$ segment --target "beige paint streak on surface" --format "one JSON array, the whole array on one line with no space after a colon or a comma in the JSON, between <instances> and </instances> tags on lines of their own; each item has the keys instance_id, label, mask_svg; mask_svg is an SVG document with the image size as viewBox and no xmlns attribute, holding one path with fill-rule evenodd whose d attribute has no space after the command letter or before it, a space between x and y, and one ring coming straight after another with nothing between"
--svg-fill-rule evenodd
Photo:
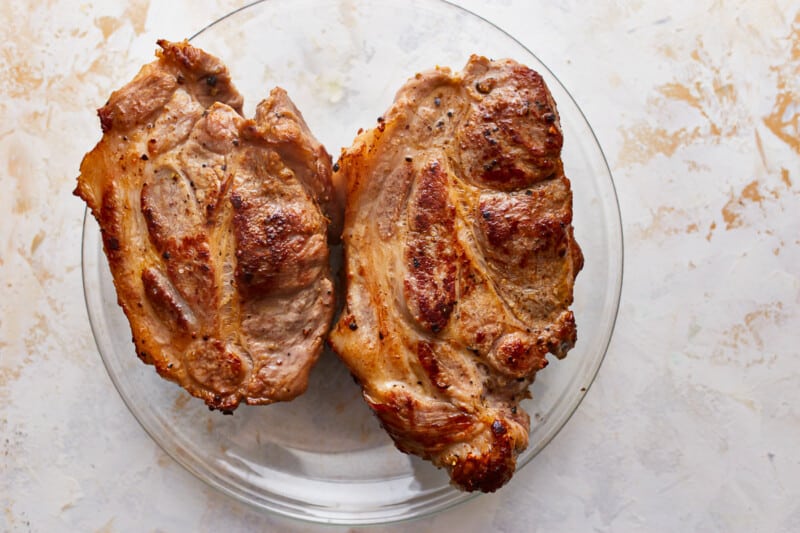
<instances>
[{"instance_id":1,"label":"beige paint streak on surface","mask_svg":"<svg viewBox=\"0 0 800 533\"><path fill-rule=\"evenodd\" d=\"M764 123L774 134L795 151L800 154L800 112L797 111L799 105L792 93L791 89L787 88L788 83L784 80L778 84L779 91L771 114L764 118Z\"/></svg>"},{"instance_id":2,"label":"beige paint streak on surface","mask_svg":"<svg viewBox=\"0 0 800 533\"><path fill-rule=\"evenodd\" d=\"M3 324L6 340L13 340L10 343L2 342L0 344L4 351L8 349L9 353L0 353L0 403L5 404L11 400L11 389L13 384L22 377L23 372L34 363L28 343L28 339L35 335L38 340L42 337L43 316L38 312L37 317L38 322L28 329L23 335L19 335L25 327L22 323ZM24 350L18 341L14 340L17 336L21 336L25 344ZM15 318L9 317L2 322L13 322Z\"/></svg>"},{"instance_id":3,"label":"beige paint streak on surface","mask_svg":"<svg viewBox=\"0 0 800 533\"><path fill-rule=\"evenodd\" d=\"M688 130L684 128L674 131L669 131L663 128L656 128L648 124L641 123L629 129L622 130L623 145L619 158L620 165L628 165L634 163L645 163L660 154L669 157L675 154L678 149L691 144L701 137L699 129Z\"/></svg>"},{"instance_id":4,"label":"beige paint streak on surface","mask_svg":"<svg viewBox=\"0 0 800 533\"><path fill-rule=\"evenodd\" d=\"M788 190L792 187L792 182L790 178L788 169L784 168L781 168L781 181L782 181Z\"/></svg>"},{"instance_id":5,"label":"beige paint streak on surface","mask_svg":"<svg viewBox=\"0 0 800 533\"><path fill-rule=\"evenodd\" d=\"M94 533L114 533L114 518L112 518L102 526L94 531Z\"/></svg>"},{"instance_id":6,"label":"beige paint streak on surface","mask_svg":"<svg viewBox=\"0 0 800 533\"><path fill-rule=\"evenodd\" d=\"M774 202L780 198L783 187L768 187L765 181L752 180L745 186L738 195L731 192L728 200L722 208L721 212L726 230L730 230L745 225L744 213L749 205L755 204L765 210L764 203L768 201ZM790 189L792 184L787 169L781 168L780 181L786 189ZM777 178L771 177L777 185ZM770 235L769 229L764 232Z\"/></svg>"},{"instance_id":7,"label":"beige paint streak on surface","mask_svg":"<svg viewBox=\"0 0 800 533\"><path fill-rule=\"evenodd\" d=\"M756 349L761 350L766 346L762 335L764 328L783 325L787 316L780 301L758 306L755 311L745 314L743 321L730 327L723 332L723 339L720 343L721 347L739 350Z\"/></svg>"},{"instance_id":8,"label":"beige paint streak on surface","mask_svg":"<svg viewBox=\"0 0 800 533\"><path fill-rule=\"evenodd\" d=\"M96 27L101 30L104 39L106 40L116 31L127 23L130 24L132 29L136 35L145 34L147 18L150 7L150 0L134 0L128 4L123 12L119 17L107 16L96 17L93 22Z\"/></svg>"},{"instance_id":9,"label":"beige paint streak on surface","mask_svg":"<svg viewBox=\"0 0 800 533\"><path fill-rule=\"evenodd\" d=\"M38 231L31 241L30 250L30 256L34 255L43 241L45 236L45 231Z\"/></svg>"},{"instance_id":10,"label":"beige paint streak on surface","mask_svg":"<svg viewBox=\"0 0 800 533\"><path fill-rule=\"evenodd\" d=\"M755 128L754 133L756 144L757 149L759 153L762 163L765 168L768 168L768 162L764 148L763 143L761 136L758 131L759 130Z\"/></svg>"},{"instance_id":11,"label":"beige paint streak on surface","mask_svg":"<svg viewBox=\"0 0 800 533\"><path fill-rule=\"evenodd\" d=\"M27 354L36 353L37 347L43 345L45 341L53 336L49 326L47 317L42 312L35 312L34 315L35 322L29 327L24 337L23 341ZM30 355L27 355L24 360L24 363L30 363Z\"/></svg>"},{"instance_id":12,"label":"beige paint streak on surface","mask_svg":"<svg viewBox=\"0 0 800 533\"><path fill-rule=\"evenodd\" d=\"M16 518L11 507L11 505L9 505L5 507L4 512L7 522L8 526L15 526L16 524ZM10 503L13 504L13 501Z\"/></svg>"},{"instance_id":13,"label":"beige paint streak on surface","mask_svg":"<svg viewBox=\"0 0 800 533\"><path fill-rule=\"evenodd\" d=\"M663 56L669 59L677 59L678 56L674 49L670 45L666 44L659 47L658 50Z\"/></svg>"},{"instance_id":14,"label":"beige paint streak on surface","mask_svg":"<svg viewBox=\"0 0 800 533\"><path fill-rule=\"evenodd\" d=\"M702 171L711 172L711 167L707 164L701 163L697 161L693 160L687 160L686 163L689 171L696 172Z\"/></svg>"},{"instance_id":15,"label":"beige paint streak on surface","mask_svg":"<svg viewBox=\"0 0 800 533\"><path fill-rule=\"evenodd\" d=\"M648 239L658 235L671 235L677 233L677 229L672 226L669 220L675 216L676 209L669 206L659 206L652 214L652 219L649 225L641 229L641 238Z\"/></svg>"},{"instance_id":16,"label":"beige paint streak on surface","mask_svg":"<svg viewBox=\"0 0 800 533\"><path fill-rule=\"evenodd\" d=\"M759 203L763 202L764 198L759 189L759 183L754 180L747 185L742 191L741 196L744 199L754 202Z\"/></svg>"},{"instance_id":17,"label":"beige paint streak on surface","mask_svg":"<svg viewBox=\"0 0 800 533\"><path fill-rule=\"evenodd\" d=\"M136 35L144 34L148 11L150 6L150 0L135 0L127 6L123 14L123 18L130 21L131 24Z\"/></svg>"},{"instance_id":18,"label":"beige paint streak on surface","mask_svg":"<svg viewBox=\"0 0 800 533\"><path fill-rule=\"evenodd\" d=\"M111 66L109 57L100 56L94 59L86 70L74 73L74 80L79 85L90 83L93 76L111 76Z\"/></svg>"},{"instance_id":19,"label":"beige paint streak on surface","mask_svg":"<svg viewBox=\"0 0 800 533\"><path fill-rule=\"evenodd\" d=\"M124 71L129 63L127 47L111 46L108 41L113 34L124 27L129 27L135 35L144 34L150 5L150 0L135 0L128 3L119 16L101 16L87 19L88 27L95 26L102 32L103 38L94 44L99 53L91 53L89 67L84 67L85 57L81 50L88 46L82 39L89 33L64 26L66 24L46 9L34 16L29 14L33 8L15 4L0 12L0 38L4 41L0 51L0 70L7 74L4 83L0 88L0 95L36 103L38 112L58 108L62 110L85 109L102 104L114 86L109 80L117 71ZM42 31L40 26L48 26L48 35L61 35L61 44L68 52L69 60L53 64L53 58L62 52L49 46L31 46L31 42ZM87 3L84 10L88 17L94 10Z\"/></svg>"},{"instance_id":20,"label":"beige paint streak on surface","mask_svg":"<svg viewBox=\"0 0 800 533\"><path fill-rule=\"evenodd\" d=\"M702 91L701 83L697 80L692 88L675 82L665 84L658 88L658 92L667 98L684 101L689 105L699 110L705 117L707 115L704 110L700 97L696 94Z\"/></svg>"},{"instance_id":21,"label":"beige paint streak on surface","mask_svg":"<svg viewBox=\"0 0 800 533\"><path fill-rule=\"evenodd\" d=\"M711 57L704 47L702 39L698 38L696 47L689 55L687 67L678 79L655 87L655 96L648 102L648 109L653 116L671 116L668 105L684 104L701 115L693 120L694 124L672 129L654 126L649 122L641 122L629 128L622 129L623 143L619 158L621 165L645 164L658 155L672 156L681 148L703 141L717 143L722 139L736 136L746 119L738 107L738 96L732 75L718 65L726 63ZM671 58L676 54L672 49L667 53L662 48L661 52Z\"/></svg>"},{"instance_id":22,"label":"beige paint streak on surface","mask_svg":"<svg viewBox=\"0 0 800 533\"><path fill-rule=\"evenodd\" d=\"M10 193L14 195L14 201L12 209L12 213L19 215L28 212L33 208L34 202L33 194L30 180L34 180L32 165L27 156L27 152L24 146L20 142L15 140L8 151L7 170L8 174L17 184L14 190Z\"/></svg>"},{"instance_id":23,"label":"beige paint streak on surface","mask_svg":"<svg viewBox=\"0 0 800 533\"><path fill-rule=\"evenodd\" d=\"M778 361L780 354L769 352L770 340L769 336L775 334L776 330L781 330L788 320L790 315L784 307L783 302L777 301L755 306L754 310L745 314L740 320L720 330L715 335L718 339L715 346L708 352L693 353L688 351L684 354L691 359L707 360L716 365L736 367L746 369L759 366L770 367Z\"/></svg>"},{"instance_id":24,"label":"beige paint streak on surface","mask_svg":"<svg viewBox=\"0 0 800 533\"><path fill-rule=\"evenodd\" d=\"M5 88L7 95L13 98L23 98L29 95L29 93L36 90L42 85L44 78L40 67L32 64L27 60L16 57L14 51L8 47L4 47L2 54L2 61L0 61L0 69L6 73L5 80Z\"/></svg>"},{"instance_id":25,"label":"beige paint streak on surface","mask_svg":"<svg viewBox=\"0 0 800 533\"><path fill-rule=\"evenodd\" d=\"M94 19L94 25L99 29L100 29L103 35L103 38L107 40L116 30L122 26L122 22L117 18L109 16L102 16Z\"/></svg>"},{"instance_id":26,"label":"beige paint streak on surface","mask_svg":"<svg viewBox=\"0 0 800 533\"><path fill-rule=\"evenodd\" d=\"M26 262L31 272L41 288L46 292L48 283L58 278L48 267L51 266L40 258L31 256L22 244L16 248L17 253L22 260ZM54 303L58 300L48 295L47 301Z\"/></svg>"},{"instance_id":27,"label":"beige paint streak on surface","mask_svg":"<svg viewBox=\"0 0 800 533\"><path fill-rule=\"evenodd\" d=\"M722 209L722 216L728 230L743 226L744 222L742 216L742 212L747 203L756 203L761 204L764 198L759 189L759 185L758 181L754 180L747 185L737 197L731 192L729 200Z\"/></svg>"},{"instance_id":28,"label":"beige paint streak on surface","mask_svg":"<svg viewBox=\"0 0 800 533\"><path fill-rule=\"evenodd\" d=\"M713 233L717 227L716 221L712 221L709 227L708 234L707 232L706 239L708 241L710 241L713 235Z\"/></svg>"},{"instance_id":29,"label":"beige paint streak on surface","mask_svg":"<svg viewBox=\"0 0 800 533\"><path fill-rule=\"evenodd\" d=\"M25 100L30 100L35 92L42 87L46 77L43 63L31 41L38 33L33 29L34 25L31 20L30 13L40 7L35 3L2 2L3 8L0 12L0 41L2 45L0 49L0 71L4 75L3 83L0 87L0 94L5 98L13 98Z\"/></svg>"},{"instance_id":30,"label":"beige paint streak on surface","mask_svg":"<svg viewBox=\"0 0 800 533\"><path fill-rule=\"evenodd\" d=\"M13 365L4 358L0 358L0 399L7 399L9 394L8 389L9 385L20 378L24 367L23 365Z\"/></svg>"},{"instance_id":31,"label":"beige paint streak on surface","mask_svg":"<svg viewBox=\"0 0 800 533\"><path fill-rule=\"evenodd\" d=\"M698 222L693 220L689 213L685 210L669 206L659 206L656 210L652 212L652 219L649 225L640 228L640 237L643 239L650 239L663 236L668 236L690 234L699 232L699 226Z\"/></svg>"},{"instance_id":32,"label":"beige paint streak on surface","mask_svg":"<svg viewBox=\"0 0 800 533\"><path fill-rule=\"evenodd\" d=\"M771 113L763 119L765 125L782 141L800 155L800 10L796 15L788 37L790 48L786 63L770 68L777 76L777 92Z\"/></svg>"}]
</instances>

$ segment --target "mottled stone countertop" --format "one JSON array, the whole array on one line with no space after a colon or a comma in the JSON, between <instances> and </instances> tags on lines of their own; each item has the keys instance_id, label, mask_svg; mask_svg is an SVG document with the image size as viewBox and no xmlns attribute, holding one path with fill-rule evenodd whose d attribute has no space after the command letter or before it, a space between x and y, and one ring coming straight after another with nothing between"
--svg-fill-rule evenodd
<instances>
[{"instance_id":1,"label":"mottled stone countertop","mask_svg":"<svg viewBox=\"0 0 800 533\"><path fill-rule=\"evenodd\" d=\"M800 531L800 4L791 0L739 1L725 0L546 2L464 0L457 2L499 25L535 52L559 77L582 107L606 154L618 190L625 241L625 278L616 331L596 382L567 426L505 489L430 518L381 529L402 532L466 531L744 531ZM80 244L84 205L71 195L80 159L99 137L94 108L151 57L156 37L181 38L241 4L241 0L108 1L36 0L0 4L0 180L0 283L0 531L89 532L315 531L323 528L260 513L208 487L166 456L129 414L108 377L93 342L82 295Z\"/></svg>"}]
</instances>

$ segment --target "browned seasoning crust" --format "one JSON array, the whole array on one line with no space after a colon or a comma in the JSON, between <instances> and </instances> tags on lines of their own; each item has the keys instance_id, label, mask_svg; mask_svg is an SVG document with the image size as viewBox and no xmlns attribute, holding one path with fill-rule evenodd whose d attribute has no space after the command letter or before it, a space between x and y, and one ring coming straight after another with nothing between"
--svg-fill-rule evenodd
<instances>
[{"instance_id":1,"label":"browned seasoning crust","mask_svg":"<svg viewBox=\"0 0 800 533\"><path fill-rule=\"evenodd\" d=\"M175 382L213 408L231 412L241 403L264 404L292 399L306 390L309 371L320 353L334 310L333 286L328 264L327 231L339 215L332 189L330 156L311 134L299 111L279 87L258 105L254 120L242 118L242 97L233 86L227 69L218 59L188 44L159 41L158 61L144 66L132 82L112 94L107 104L98 111L104 138L83 158L76 194L85 200L98 221L120 304L130 322L137 353L144 362L154 365L160 375Z\"/></svg>"},{"instance_id":2,"label":"browned seasoning crust","mask_svg":"<svg viewBox=\"0 0 800 533\"><path fill-rule=\"evenodd\" d=\"M347 285L346 306L329 340L363 387L363 395L401 451L418 455L448 470L455 485L467 491L494 491L511 479L518 454L528 446L529 416L519 406L537 372L547 365L547 352L563 358L576 341L575 321L571 310L574 280L584 261L573 235L571 190L560 159L562 136L556 106L539 73L510 60L491 61L474 55L460 74L441 68L418 75L405 84L376 128L359 134L352 146L343 152L337 168L348 189L344 230Z\"/></svg>"}]
</instances>

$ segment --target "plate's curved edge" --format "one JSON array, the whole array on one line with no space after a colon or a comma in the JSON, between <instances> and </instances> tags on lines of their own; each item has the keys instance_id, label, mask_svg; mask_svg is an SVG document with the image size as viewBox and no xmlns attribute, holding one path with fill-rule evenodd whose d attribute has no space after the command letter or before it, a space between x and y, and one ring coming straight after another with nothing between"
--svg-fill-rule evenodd
<instances>
[{"instance_id":1,"label":"plate's curved edge","mask_svg":"<svg viewBox=\"0 0 800 533\"><path fill-rule=\"evenodd\" d=\"M229 18L234 16L240 12L250 8L257 5L265 2L269 0L255 0L236 9L228 13L208 24L192 35L186 40L191 41L204 32L221 22Z\"/></svg>"},{"instance_id":2,"label":"plate's curved edge","mask_svg":"<svg viewBox=\"0 0 800 533\"><path fill-rule=\"evenodd\" d=\"M598 150L610 182L614 203L613 227L619 240L619 249L615 256L619 266L619 273L613 297L613 316L610 321L610 328L600 357L589 374L586 389L578 398L576 403L556 429L518 468L526 465L559 434L575 413L593 384L605 358L616 329L624 277L624 238L620 205L616 185L605 154L595 132L572 93L565 87L556 74L529 49L511 34L488 19L448 0L429 0L434 4L445 4L492 27L512 41L536 60L567 96L579 114L580 120L589 132ZM362 526L405 522L430 516L475 499L480 494L457 492L457 497L423 510L420 514L412 516L368 517L361 519L351 516L347 518L334 518L293 512L289 509L265 508L242 498L228 485L197 469L172 448L163 444L145 425L138 410L124 395L120 395L130 413L147 435L165 451L172 459L192 473L195 477L236 500L252 506L260 510L267 510L287 518L321 524ZM89 209L85 207L82 241L82 279L85 304L96 347L100 353L106 371L117 390L121 386L115 373L103 356L96 326L98 318L92 311L89 299L86 268L87 240L87 232L91 217ZM192 40L211 28L239 13L270 0L256 0L234 10L208 24L187 39Z\"/></svg>"},{"instance_id":3,"label":"plate's curved edge","mask_svg":"<svg viewBox=\"0 0 800 533\"><path fill-rule=\"evenodd\" d=\"M103 355L105 350L101 343L97 325L101 319L94 313L91 306L87 280L87 255L98 250L90 250L87 246L87 232L91 230L87 227L92 224L93 218L88 207L85 208L82 230L81 249L82 277L84 301L95 346L105 369L124 405L133 418L151 439L155 443L163 450L165 448L147 427L142 420L138 410L125 395L119 393L122 385L110 364ZM178 464L184 464L173 455L168 453ZM99 262L93 262L93 264L99 267Z\"/></svg>"}]
</instances>

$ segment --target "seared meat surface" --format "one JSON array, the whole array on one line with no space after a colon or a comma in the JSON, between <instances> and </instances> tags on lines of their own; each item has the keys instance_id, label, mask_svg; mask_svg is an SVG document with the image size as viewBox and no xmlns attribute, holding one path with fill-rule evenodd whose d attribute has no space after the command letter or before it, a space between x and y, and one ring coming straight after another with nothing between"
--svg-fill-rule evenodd
<instances>
[{"instance_id":1,"label":"seared meat surface","mask_svg":"<svg viewBox=\"0 0 800 533\"><path fill-rule=\"evenodd\" d=\"M319 356L332 317L334 301L326 236L330 217L336 217L329 155L311 134L301 115L282 89L276 88L258 106L254 120L242 117L242 98L233 86L227 69L218 59L188 44L159 41L158 60L143 67L134 80L114 93L99 113L104 137L83 160L76 193L85 200L98 221L120 304L129 319L138 356L211 407L230 412L242 402L264 404L292 399L305 390L310 369Z\"/></svg>"},{"instance_id":2,"label":"seared meat surface","mask_svg":"<svg viewBox=\"0 0 800 533\"><path fill-rule=\"evenodd\" d=\"M331 344L363 387L363 395L400 450L420 456L448 470L454 484L464 490L492 492L508 481L514 472L517 456L528 444L530 418L519 406L537 372L547 365L547 353L563 358L576 341L576 325L571 310L574 280L584 261L573 235L571 190L560 160L562 135L555 103L539 73L510 60L492 61L473 55L462 74L443 68L417 75L403 86L376 128L360 134L338 163L348 191L343 235L347 284L346 305L331 335Z\"/></svg>"}]
</instances>

